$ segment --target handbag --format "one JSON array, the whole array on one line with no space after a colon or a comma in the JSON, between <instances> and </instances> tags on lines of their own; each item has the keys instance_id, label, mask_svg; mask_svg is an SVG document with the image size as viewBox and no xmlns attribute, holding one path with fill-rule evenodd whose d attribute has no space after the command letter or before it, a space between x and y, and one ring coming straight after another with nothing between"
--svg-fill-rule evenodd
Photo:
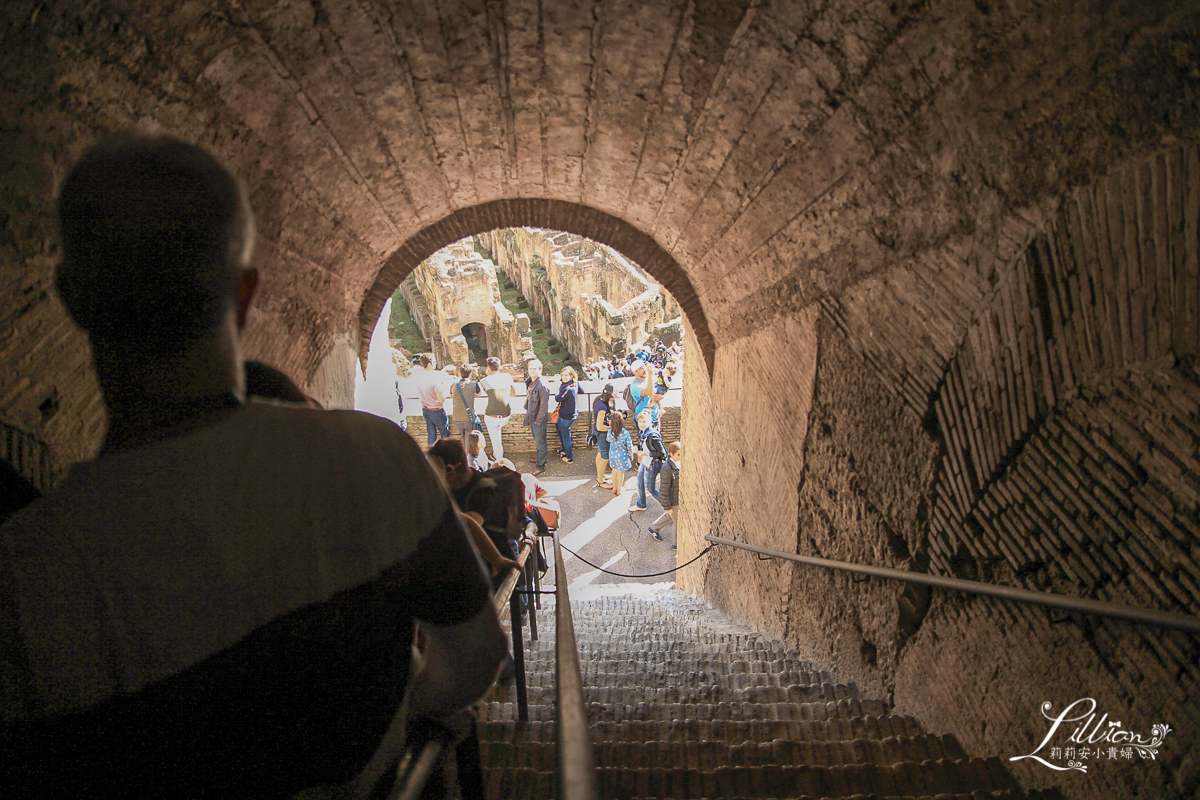
<instances>
[{"instance_id":1,"label":"handbag","mask_svg":"<svg viewBox=\"0 0 1200 800\"><path fill-rule=\"evenodd\" d=\"M556 424L559 420L559 412L557 408L549 415L549 423Z\"/></svg>"},{"instance_id":2,"label":"handbag","mask_svg":"<svg viewBox=\"0 0 1200 800\"><path fill-rule=\"evenodd\" d=\"M469 404L465 401L465 397L462 391L460 382L455 385L460 401L467 412L474 429L482 433L484 429L482 422L478 418Z\"/></svg>"}]
</instances>

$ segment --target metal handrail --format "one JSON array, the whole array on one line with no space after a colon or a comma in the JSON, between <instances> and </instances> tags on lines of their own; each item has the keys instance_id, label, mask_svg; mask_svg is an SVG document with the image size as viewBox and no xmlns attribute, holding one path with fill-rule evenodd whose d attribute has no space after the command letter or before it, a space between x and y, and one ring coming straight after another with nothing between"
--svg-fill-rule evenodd
<instances>
[{"instance_id":1,"label":"metal handrail","mask_svg":"<svg viewBox=\"0 0 1200 800\"><path fill-rule=\"evenodd\" d=\"M1196 633L1200 631L1200 618L1183 614L1158 611L1102 601L1077 598L1046 592L1040 592L999 585L880 567L876 567L794 554L726 539L709 534L704 537L707 541L774 557L826 568L903 581L1038 605L1080 613L1097 615Z\"/></svg>"},{"instance_id":2,"label":"metal handrail","mask_svg":"<svg viewBox=\"0 0 1200 800\"><path fill-rule=\"evenodd\" d=\"M584 701L583 684L572 618L565 570L558 531L553 533L555 573L556 625L556 671L557 701L556 706L558 799L563 800L596 800L598 793L594 757Z\"/></svg>"},{"instance_id":3,"label":"metal handrail","mask_svg":"<svg viewBox=\"0 0 1200 800\"><path fill-rule=\"evenodd\" d=\"M493 593L493 605L498 615L506 605L510 602L513 591L524 572L526 564L532 551L532 545L527 543L520 550L516 560L521 566L520 570L511 570L500 585Z\"/></svg>"}]
</instances>

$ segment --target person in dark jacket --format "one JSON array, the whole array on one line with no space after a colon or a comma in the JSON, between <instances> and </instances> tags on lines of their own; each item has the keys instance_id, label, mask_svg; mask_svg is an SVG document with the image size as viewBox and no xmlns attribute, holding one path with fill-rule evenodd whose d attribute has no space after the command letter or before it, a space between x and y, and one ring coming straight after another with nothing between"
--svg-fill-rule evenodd
<instances>
[{"instance_id":1,"label":"person in dark jacket","mask_svg":"<svg viewBox=\"0 0 1200 800\"><path fill-rule=\"evenodd\" d=\"M637 498L634 505L630 507L630 512L643 511L647 509L647 486L651 494L657 495L655 488L657 475L665 461L667 454L660 435L652 425L652 418L650 410L646 408L637 418L639 436L637 484L638 488Z\"/></svg>"},{"instance_id":2,"label":"person in dark jacket","mask_svg":"<svg viewBox=\"0 0 1200 800\"><path fill-rule=\"evenodd\" d=\"M547 443L547 429L549 413L549 392L542 379L542 363L536 359L532 359L527 366L529 377L524 424L530 426L536 447L535 470L530 474L537 475L544 473L548 454Z\"/></svg>"},{"instance_id":3,"label":"person in dark jacket","mask_svg":"<svg viewBox=\"0 0 1200 800\"><path fill-rule=\"evenodd\" d=\"M566 365L561 372L561 382L555 397L557 403L558 419L556 423L556 428L561 444L561 448L558 452L564 462L573 464L573 451L571 437L571 426L577 418L577 386L575 369Z\"/></svg>"},{"instance_id":4,"label":"person in dark jacket","mask_svg":"<svg viewBox=\"0 0 1200 800\"><path fill-rule=\"evenodd\" d=\"M663 514L648 527L648 532L658 540L662 540L661 530L668 523L674 520L674 512L678 505L679 495L679 472L683 457L683 447L681 442L677 441L670 444L667 450L668 454L666 461L661 471L661 479L658 499L664 510ZM672 550L677 546L672 545Z\"/></svg>"}]
</instances>

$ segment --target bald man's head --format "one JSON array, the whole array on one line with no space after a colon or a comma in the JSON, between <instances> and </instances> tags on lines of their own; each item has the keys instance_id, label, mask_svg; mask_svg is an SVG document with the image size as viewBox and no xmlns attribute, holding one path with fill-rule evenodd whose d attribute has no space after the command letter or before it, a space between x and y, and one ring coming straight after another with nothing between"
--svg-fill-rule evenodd
<instances>
[{"instance_id":1,"label":"bald man's head","mask_svg":"<svg viewBox=\"0 0 1200 800\"><path fill-rule=\"evenodd\" d=\"M241 270L248 263L253 237L253 221L243 187L219 161L200 148L166 136L119 134L104 138L87 150L72 168L60 189L57 212L63 255L55 283L74 320L98 343L165 351L203 338L216 328L234 304Z\"/></svg>"}]
</instances>

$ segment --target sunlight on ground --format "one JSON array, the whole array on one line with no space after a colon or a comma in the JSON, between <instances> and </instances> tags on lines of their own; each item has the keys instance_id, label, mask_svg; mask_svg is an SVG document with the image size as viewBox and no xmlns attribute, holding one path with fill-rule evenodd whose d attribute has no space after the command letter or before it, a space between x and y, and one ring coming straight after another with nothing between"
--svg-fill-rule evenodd
<instances>
[{"instance_id":1,"label":"sunlight on ground","mask_svg":"<svg viewBox=\"0 0 1200 800\"><path fill-rule=\"evenodd\" d=\"M615 496L609 501L590 518L560 539L564 547L577 552L606 530L619 519L628 513L632 492L624 491L621 496ZM558 483L575 487L589 482L585 481L565 481L546 484L548 488ZM564 563L575 557L564 550Z\"/></svg>"},{"instance_id":2,"label":"sunlight on ground","mask_svg":"<svg viewBox=\"0 0 1200 800\"><path fill-rule=\"evenodd\" d=\"M602 564L600 569L594 569L579 576L570 583L568 588L570 592L575 592L584 588L592 583L602 574L601 570L610 568L617 562L628 555L627 550L620 550L617 554L612 557Z\"/></svg>"},{"instance_id":3,"label":"sunlight on ground","mask_svg":"<svg viewBox=\"0 0 1200 800\"><path fill-rule=\"evenodd\" d=\"M548 481L542 481L542 486L546 488L548 497L554 498L558 498L573 489L592 483L592 478L587 478L578 480L564 479Z\"/></svg>"}]
</instances>

